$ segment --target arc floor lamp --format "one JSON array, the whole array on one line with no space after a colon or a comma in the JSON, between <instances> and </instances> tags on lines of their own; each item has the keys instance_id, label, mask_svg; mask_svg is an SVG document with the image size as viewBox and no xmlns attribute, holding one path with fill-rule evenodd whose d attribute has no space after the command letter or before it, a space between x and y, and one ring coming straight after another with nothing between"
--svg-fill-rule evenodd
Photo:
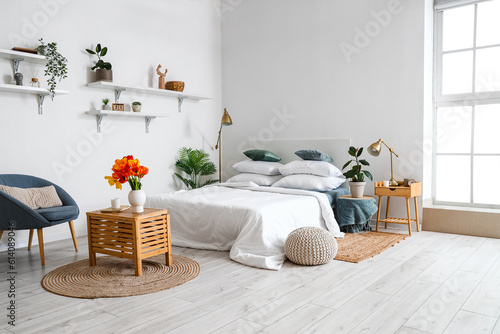
<instances>
[{"instance_id":1,"label":"arc floor lamp","mask_svg":"<svg viewBox=\"0 0 500 334\"><path fill-rule=\"evenodd\" d=\"M231 118L228 113L226 108L224 108L224 113L221 120L221 124L220 129L218 133L218 137L217 142L214 148L219 150L219 183L221 183L221 135L222 127L225 126L229 126L233 124Z\"/></svg>"},{"instance_id":2,"label":"arc floor lamp","mask_svg":"<svg viewBox=\"0 0 500 334\"><path fill-rule=\"evenodd\" d=\"M381 144L383 144L388 148L390 152L391 162L391 174L390 185L392 186L396 186L399 184L395 180L393 176L393 161L392 154L394 154L397 158L398 156L394 151L394 150L387 145L382 139L379 139L378 141L370 145L367 150L373 156L377 157L380 153L382 148Z\"/></svg>"}]
</instances>

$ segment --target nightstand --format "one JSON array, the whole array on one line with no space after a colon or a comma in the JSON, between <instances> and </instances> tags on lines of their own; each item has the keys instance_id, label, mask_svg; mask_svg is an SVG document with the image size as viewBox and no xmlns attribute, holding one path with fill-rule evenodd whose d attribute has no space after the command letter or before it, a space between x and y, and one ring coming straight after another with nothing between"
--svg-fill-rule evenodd
<instances>
[{"instance_id":1,"label":"nightstand","mask_svg":"<svg viewBox=\"0 0 500 334\"><path fill-rule=\"evenodd\" d=\"M410 186L394 186L384 187L382 182L375 182L375 195L379 196L376 231L378 231L380 222L384 222L386 229L388 223L404 224L408 225L409 234L412 235L411 226L411 222L416 222L417 231L420 231L420 228L418 214L417 197L421 195L421 189L422 185L421 182L412 183ZM407 218L399 218L389 217L390 198L393 197L404 197L406 200L407 214ZM387 196L387 203L386 218L381 220L380 217L381 202L383 196ZM411 219L409 198L414 198L415 212L415 219Z\"/></svg>"}]
</instances>

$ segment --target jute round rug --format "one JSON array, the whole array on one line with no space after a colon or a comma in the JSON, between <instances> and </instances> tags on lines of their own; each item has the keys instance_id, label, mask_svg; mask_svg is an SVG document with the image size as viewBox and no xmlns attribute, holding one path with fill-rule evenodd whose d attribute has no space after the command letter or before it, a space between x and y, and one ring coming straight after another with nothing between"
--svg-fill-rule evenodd
<instances>
[{"instance_id":1,"label":"jute round rug","mask_svg":"<svg viewBox=\"0 0 500 334\"><path fill-rule=\"evenodd\" d=\"M135 276L134 261L110 256L102 256L97 258L97 265L93 267L89 266L89 260L83 260L60 267L45 275L41 283L46 290L53 293L69 297L84 298L122 297L147 294L164 290L183 284L197 277L201 269L197 262L186 257L178 255L173 255L173 265L169 267L165 265L165 255L158 255L142 261L142 268L143 272L141 276Z\"/></svg>"},{"instance_id":2,"label":"jute round rug","mask_svg":"<svg viewBox=\"0 0 500 334\"><path fill-rule=\"evenodd\" d=\"M335 260L358 263L364 260L375 256L389 248L392 247L409 236L410 235L383 232L379 232L371 231L373 232L349 233L345 234L344 238L337 238L336 240L338 244L338 251Z\"/></svg>"}]
</instances>

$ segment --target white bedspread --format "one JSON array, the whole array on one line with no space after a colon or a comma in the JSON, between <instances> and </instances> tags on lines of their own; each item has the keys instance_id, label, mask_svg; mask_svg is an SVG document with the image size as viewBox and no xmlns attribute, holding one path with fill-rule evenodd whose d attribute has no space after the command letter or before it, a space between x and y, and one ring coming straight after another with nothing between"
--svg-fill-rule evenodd
<instances>
[{"instance_id":1,"label":"white bedspread","mask_svg":"<svg viewBox=\"0 0 500 334\"><path fill-rule=\"evenodd\" d=\"M326 195L317 192L280 188L260 187L250 182L242 184L222 184L189 191L182 190L174 193L148 196L146 203L147 207L170 209L171 216L172 244L177 246L204 249L230 251L230 259L243 264L268 269L279 270L285 260L284 245L286 238L292 230L305 226L315 226L328 229L335 237L344 237L335 219Z\"/></svg>"}]
</instances>

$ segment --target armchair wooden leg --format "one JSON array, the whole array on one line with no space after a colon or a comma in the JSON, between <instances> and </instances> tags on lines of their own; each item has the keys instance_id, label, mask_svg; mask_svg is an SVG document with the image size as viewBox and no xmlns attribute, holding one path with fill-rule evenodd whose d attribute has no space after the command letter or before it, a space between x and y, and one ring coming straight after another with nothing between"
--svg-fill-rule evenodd
<instances>
[{"instance_id":1,"label":"armchair wooden leg","mask_svg":"<svg viewBox=\"0 0 500 334\"><path fill-rule=\"evenodd\" d=\"M3 234L3 230L0 230L0 240Z\"/></svg>"},{"instance_id":2,"label":"armchair wooden leg","mask_svg":"<svg viewBox=\"0 0 500 334\"><path fill-rule=\"evenodd\" d=\"M34 231L34 229L30 229L29 233L29 237L28 250L31 250L32 242Z\"/></svg>"},{"instance_id":3,"label":"armchair wooden leg","mask_svg":"<svg viewBox=\"0 0 500 334\"><path fill-rule=\"evenodd\" d=\"M44 252L43 239L43 234L42 229L37 229L37 233L39 244L39 249L41 261L41 265L44 266L45 266Z\"/></svg>"},{"instance_id":4,"label":"armchair wooden leg","mask_svg":"<svg viewBox=\"0 0 500 334\"><path fill-rule=\"evenodd\" d=\"M72 237L75 249L75 251L78 251L78 247L76 238L74 228L73 221L69 221L68 223L69 225Z\"/></svg>"}]
</instances>

